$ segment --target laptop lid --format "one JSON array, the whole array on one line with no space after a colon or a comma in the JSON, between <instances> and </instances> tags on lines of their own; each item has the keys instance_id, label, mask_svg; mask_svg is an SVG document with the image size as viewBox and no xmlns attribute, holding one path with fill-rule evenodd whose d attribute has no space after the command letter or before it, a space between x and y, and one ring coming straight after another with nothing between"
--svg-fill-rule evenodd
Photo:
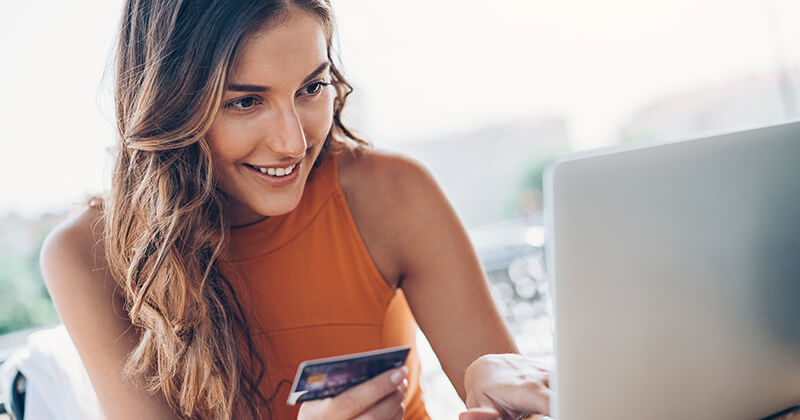
<instances>
[{"instance_id":1,"label":"laptop lid","mask_svg":"<svg viewBox=\"0 0 800 420\"><path fill-rule=\"evenodd\" d=\"M758 419L800 402L800 122L779 125L666 144L624 147L569 156L552 164L545 176L545 208L548 266L552 281L556 360L554 417L560 420L647 419Z\"/></svg>"}]
</instances>

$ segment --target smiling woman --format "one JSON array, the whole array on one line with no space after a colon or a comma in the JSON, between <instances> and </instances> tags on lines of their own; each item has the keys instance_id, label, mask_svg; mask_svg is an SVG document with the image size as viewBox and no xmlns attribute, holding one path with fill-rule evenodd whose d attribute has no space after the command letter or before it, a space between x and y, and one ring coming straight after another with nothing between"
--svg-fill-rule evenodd
<instances>
[{"instance_id":1,"label":"smiling woman","mask_svg":"<svg viewBox=\"0 0 800 420\"><path fill-rule=\"evenodd\" d=\"M208 0L204 1L129 0L124 7L117 56L115 105L119 140L110 193L51 233L42 251L42 270L56 306L78 350L107 418L278 419L428 418L419 384L420 368L415 346L417 322L428 337L454 387L466 401L492 401L480 369L464 384L466 368L482 354L518 351L491 300L483 272L461 223L430 175L417 164L401 156L375 152L343 126L340 116L351 89L331 58L333 22L329 1ZM333 398L303 404L299 409L286 405L287 387L300 361L401 345L412 347L405 368L390 371ZM547 380L547 371L537 372L536 381ZM537 410L547 411L545 395Z\"/></svg>"},{"instance_id":2,"label":"smiling woman","mask_svg":"<svg viewBox=\"0 0 800 420\"><path fill-rule=\"evenodd\" d=\"M207 136L222 189L236 202L231 206L231 224L236 225L250 224L268 215L278 215L287 213L296 207L303 193L303 187L324 144L333 121L333 103L337 93L329 87L331 78L327 40L316 18L296 11L281 24L255 34L244 42L233 65L223 97L223 106L209 130Z\"/></svg>"}]
</instances>

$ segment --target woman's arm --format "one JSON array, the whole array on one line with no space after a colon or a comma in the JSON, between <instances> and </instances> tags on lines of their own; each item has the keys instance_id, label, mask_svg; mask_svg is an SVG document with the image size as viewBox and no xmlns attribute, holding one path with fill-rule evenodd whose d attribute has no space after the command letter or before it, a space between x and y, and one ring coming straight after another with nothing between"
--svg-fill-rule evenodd
<instances>
[{"instance_id":1,"label":"woman's arm","mask_svg":"<svg viewBox=\"0 0 800 420\"><path fill-rule=\"evenodd\" d=\"M70 334L93 385L105 417L110 420L139 419L177 419L164 399L147 393L123 376L122 369L128 353L133 349L137 339L136 332L121 309L121 297L115 292L116 286L105 268L102 239L102 225L98 209L89 209L78 217L61 225L49 234L43 246L40 262L46 284L61 319Z\"/></svg>"},{"instance_id":2,"label":"woman's arm","mask_svg":"<svg viewBox=\"0 0 800 420\"><path fill-rule=\"evenodd\" d=\"M402 288L417 321L436 353L445 372L468 408L482 407L505 418L515 419L522 413L549 413L549 371L519 354L514 342L495 306L488 289L488 282L467 234L450 204L430 174L418 164L403 157L369 151L361 164L361 180L367 180L366 193L368 204L358 205L361 223L368 231L370 250L389 277L389 281Z\"/></svg>"},{"instance_id":3,"label":"woman's arm","mask_svg":"<svg viewBox=\"0 0 800 420\"><path fill-rule=\"evenodd\" d=\"M400 239L402 270L402 288L417 321L437 354L445 371L461 397L466 401L467 393L464 387L464 375L468 366L480 356L489 353L519 353L517 348L490 295L486 278L467 234L449 203L431 176L419 166L411 162L401 162L402 180L396 189L399 198L406 202L404 214L406 226Z\"/></svg>"},{"instance_id":4,"label":"woman's arm","mask_svg":"<svg viewBox=\"0 0 800 420\"><path fill-rule=\"evenodd\" d=\"M418 164L404 157L368 150L356 158L345 158L340 170L340 181L348 194L348 202L370 253L387 281L402 288L418 323L430 342L451 382L462 399L466 399L464 374L468 366L481 355L489 353L517 353L517 349L491 298L483 271L466 233L449 203L429 173Z\"/></svg>"}]
</instances>

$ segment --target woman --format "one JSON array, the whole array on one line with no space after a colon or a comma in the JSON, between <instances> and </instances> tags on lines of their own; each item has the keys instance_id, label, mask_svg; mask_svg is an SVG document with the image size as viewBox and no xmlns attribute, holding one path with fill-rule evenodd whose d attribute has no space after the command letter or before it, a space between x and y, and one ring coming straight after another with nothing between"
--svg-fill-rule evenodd
<instances>
[{"instance_id":1,"label":"woman","mask_svg":"<svg viewBox=\"0 0 800 420\"><path fill-rule=\"evenodd\" d=\"M414 346L415 320L427 336L461 398L486 391L464 387L464 374L469 364L485 353L514 353L518 351L491 301L479 263L456 216L429 174L412 160L371 150L342 124L341 115L350 87L332 60L333 15L328 1L225 1L129 0L124 7L118 43L115 100L119 141L110 194L50 234L42 251L42 268L50 293L87 369L104 412L109 419L144 418L244 419L249 418L427 418L419 386L419 363L413 349L405 368L391 371L332 399L305 404L298 410L285 404L288 387L299 361L402 344Z\"/></svg>"}]
</instances>

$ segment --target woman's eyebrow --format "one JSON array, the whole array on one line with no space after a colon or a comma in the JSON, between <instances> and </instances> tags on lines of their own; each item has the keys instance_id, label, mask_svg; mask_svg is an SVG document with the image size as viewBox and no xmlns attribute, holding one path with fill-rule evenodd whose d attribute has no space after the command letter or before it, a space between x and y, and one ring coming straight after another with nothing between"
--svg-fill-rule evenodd
<instances>
[{"instance_id":1,"label":"woman's eyebrow","mask_svg":"<svg viewBox=\"0 0 800 420\"><path fill-rule=\"evenodd\" d=\"M227 89L231 91L248 92L263 92L269 89L264 86L251 85L239 84L228 84Z\"/></svg>"},{"instance_id":2,"label":"woman's eyebrow","mask_svg":"<svg viewBox=\"0 0 800 420\"><path fill-rule=\"evenodd\" d=\"M320 74L322 73L330 67L330 62L326 61L320 65L305 78L301 84L305 84L309 82Z\"/></svg>"},{"instance_id":3,"label":"woman's eyebrow","mask_svg":"<svg viewBox=\"0 0 800 420\"><path fill-rule=\"evenodd\" d=\"M227 90L241 92L264 92L270 89L266 86L243 84L230 84L227 86ZM307 83L322 73L330 67L330 62L327 61L319 65L315 70L314 70L303 80L301 84Z\"/></svg>"}]
</instances>

